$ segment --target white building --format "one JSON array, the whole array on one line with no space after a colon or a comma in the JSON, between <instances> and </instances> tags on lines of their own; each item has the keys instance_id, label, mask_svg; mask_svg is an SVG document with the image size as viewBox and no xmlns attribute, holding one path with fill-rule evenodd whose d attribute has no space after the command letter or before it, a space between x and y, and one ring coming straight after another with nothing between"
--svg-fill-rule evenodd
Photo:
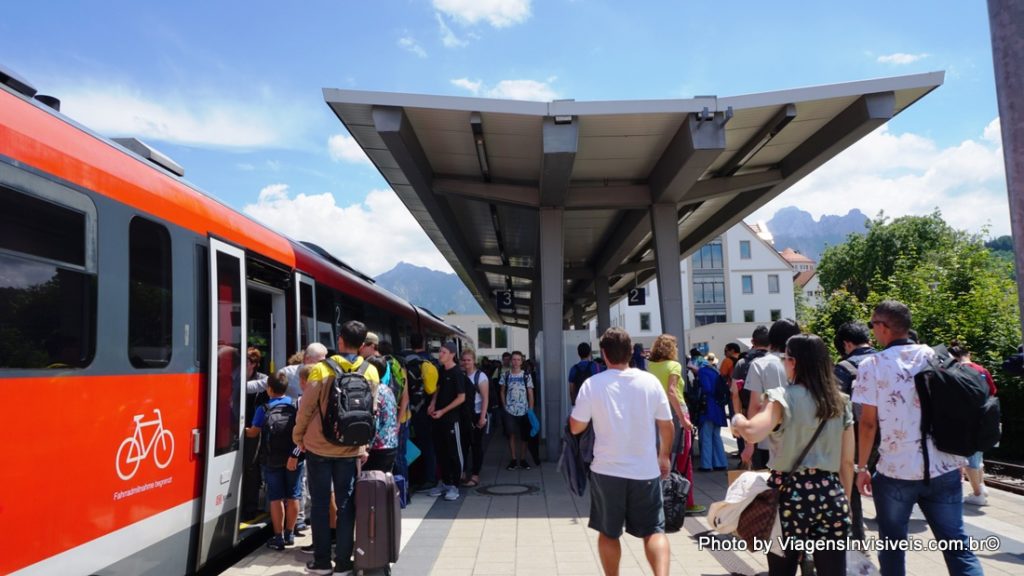
<instances>
[{"instance_id":1,"label":"white building","mask_svg":"<svg viewBox=\"0 0 1024 576\"><path fill-rule=\"evenodd\" d=\"M719 324L729 332L718 336L732 338L732 334L741 334L748 338L754 327L782 318L795 318L793 270L789 263L775 250L766 231L758 233L755 228L741 222L680 263L680 271L684 293L684 329L687 333L687 348L710 342L704 335L715 341L717 329L703 328L698 331L700 342L690 340L689 332L696 328ZM649 347L661 332L656 280L646 286L646 305L629 307L624 298L610 308L610 325L624 327L634 340ZM591 322L591 330L596 329L596 322Z\"/></svg>"},{"instance_id":2,"label":"white building","mask_svg":"<svg viewBox=\"0 0 1024 576\"><path fill-rule=\"evenodd\" d=\"M816 309L823 301L823 294L816 268L816 262L791 248L787 248L780 253L794 269L794 289L801 293L807 305Z\"/></svg>"},{"instance_id":3,"label":"white building","mask_svg":"<svg viewBox=\"0 0 1024 576\"><path fill-rule=\"evenodd\" d=\"M529 332L524 328L495 324L487 315L464 315L452 314L444 316L445 321L462 329L471 339L478 358L485 357L490 359L499 358L504 352L521 351L529 357Z\"/></svg>"}]
</instances>

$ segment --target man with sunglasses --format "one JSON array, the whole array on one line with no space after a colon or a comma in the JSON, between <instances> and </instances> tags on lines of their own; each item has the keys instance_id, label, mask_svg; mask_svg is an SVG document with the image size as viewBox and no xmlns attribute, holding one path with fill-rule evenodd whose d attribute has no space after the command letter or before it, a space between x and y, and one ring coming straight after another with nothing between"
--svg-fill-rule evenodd
<instances>
[{"instance_id":1,"label":"man with sunglasses","mask_svg":"<svg viewBox=\"0 0 1024 576\"><path fill-rule=\"evenodd\" d=\"M863 496L874 496L879 536L887 545L878 553L881 572L887 576L905 574L905 553L899 546L908 538L908 523L915 503L920 507L936 539L948 543L955 540L962 542L964 546L945 546L943 554L949 574L978 576L983 573L979 561L969 549L963 522L963 508L960 469L967 461L963 457L939 451L929 438L924 449L928 449L930 481L924 479L924 458L920 428L922 414L915 384L915 375L925 368L935 353L928 346L917 344L909 338L911 316L908 306L888 299L877 305L868 324L883 350L860 362L851 400L862 405L855 476L857 489ZM866 467L876 430L880 432L879 459L873 477Z\"/></svg>"}]
</instances>

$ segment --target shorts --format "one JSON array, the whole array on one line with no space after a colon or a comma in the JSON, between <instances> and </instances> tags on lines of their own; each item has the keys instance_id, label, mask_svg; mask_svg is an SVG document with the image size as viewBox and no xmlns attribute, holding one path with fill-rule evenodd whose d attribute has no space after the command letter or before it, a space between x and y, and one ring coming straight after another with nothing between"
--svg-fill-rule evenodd
<instances>
[{"instance_id":1,"label":"shorts","mask_svg":"<svg viewBox=\"0 0 1024 576\"><path fill-rule=\"evenodd\" d=\"M531 426L527 415L517 416L513 416L506 411L502 411L502 418L506 437L517 437L524 441L529 441Z\"/></svg>"},{"instance_id":2,"label":"shorts","mask_svg":"<svg viewBox=\"0 0 1024 576\"><path fill-rule=\"evenodd\" d=\"M295 471L291 471L284 467L273 467L263 466L263 474L267 489L267 496L270 501L287 500L300 500L302 496L302 479L304 475L304 462L299 462Z\"/></svg>"},{"instance_id":3,"label":"shorts","mask_svg":"<svg viewBox=\"0 0 1024 576\"><path fill-rule=\"evenodd\" d=\"M625 531L635 537L642 538L658 533L663 533L665 528L664 510L661 481L659 477L649 480L636 480L603 475L591 471L591 498L589 527L609 538L616 539L620 537L625 525Z\"/></svg>"},{"instance_id":4,"label":"shorts","mask_svg":"<svg viewBox=\"0 0 1024 576\"><path fill-rule=\"evenodd\" d=\"M978 470L982 468L983 458L983 452L979 451L969 456L967 466L974 470Z\"/></svg>"}]
</instances>

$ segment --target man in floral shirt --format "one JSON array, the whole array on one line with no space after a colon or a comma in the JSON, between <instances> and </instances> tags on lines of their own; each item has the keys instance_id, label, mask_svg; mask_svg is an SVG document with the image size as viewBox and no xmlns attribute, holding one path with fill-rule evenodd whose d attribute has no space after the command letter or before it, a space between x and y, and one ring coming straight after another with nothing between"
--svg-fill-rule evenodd
<instances>
[{"instance_id":1,"label":"man in floral shirt","mask_svg":"<svg viewBox=\"0 0 1024 576\"><path fill-rule=\"evenodd\" d=\"M876 305L869 325L883 350L861 362L853 389L853 402L862 404L856 472L856 486L863 496L874 496L880 538L887 542L907 540L909 520L914 504L919 504L936 539L940 541L963 541L963 550L949 550L942 552L950 575L979 575L983 573L979 561L968 548L964 529L960 467L965 464L965 458L939 451L929 439L930 482L924 481L924 461L920 431L921 409L914 378L935 354L928 346L916 344L907 337L912 321L907 305L889 300ZM898 549L879 550L879 562L882 574L886 576L905 574L905 551ZM880 432L879 461L873 478L866 468L876 430Z\"/></svg>"}]
</instances>

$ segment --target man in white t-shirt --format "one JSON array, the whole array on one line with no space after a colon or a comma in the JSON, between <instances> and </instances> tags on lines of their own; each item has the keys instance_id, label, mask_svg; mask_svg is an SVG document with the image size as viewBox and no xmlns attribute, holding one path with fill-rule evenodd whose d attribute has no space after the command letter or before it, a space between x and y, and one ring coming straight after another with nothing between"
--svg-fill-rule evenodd
<instances>
[{"instance_id":1,"label":"man in white t-shirt","mask_svg":"<svg viewBox=\"0 0 1024 576\"><path fill-rule=\"evenodd\" d=\"M753 418L763 407L762 395L772 388L788 386L788 380L782 359L789 337L802 333L799 325L793 319L781 319L774 322L767 333L771 352L752 361L747 372L744 389L750 391L750 398L747 414L747 418ZM741 461L745 464L752 464L753 469L772 468L771 455L774 451L771 438L755 444L746 444L741 455Z\"/></svg>"},{"instance_id":2,"label":"man in white t-shirt","mask_svg":"<svg viewBox=\"0 0 1024 576\"><path fill-rule=\"evenodd\" d=\"M960 467L967 463L965 458L938 450L929 437L927 444L930 480L925 480L921 433L921 409L914 378L935 354L930 347L917 344L907 336L912 322L909 308L900 302L889 300L876 305L869 325L883 350L860 362L851 400L862 405L857 462L855 469L856 486L863 496L873 496L880 540L892 542L905 542L908 536L909 522L914 505L919 506L937 542L963 541L962 551L955 546L943 547L944 560L951 575L982 575L982 568L977 558L970 550L964 528ZM905 552L898 547L890 546L877 554L882 575L905 574ZM879 459L874 477L866 468L876 432L880 433Z\"/></svg>"},{"instance_id":3,"label":"man in white t-shirt","mask_svg":"<svg viewBox=\"0 0 1024 576\"><path fill-rule=\"evenodd\" d=\"M570 419L571 433L581 434L592 421L595 436L594 459L591 468L591 499L589 527L598 531L598 549L605 574L617 574L621 555L620 537L624 527L629 534L643 539L646 555L655 575L662 576L669 574L670 552L669 543L664 531L664 513L660 478L668 477L674 429L668 398L657 378L648 372L628 367L632 348L630 336L622 328L612 327L600 339L601 351L608 369L591 377L583 383Z\"/></svg>"}]
</instances>

